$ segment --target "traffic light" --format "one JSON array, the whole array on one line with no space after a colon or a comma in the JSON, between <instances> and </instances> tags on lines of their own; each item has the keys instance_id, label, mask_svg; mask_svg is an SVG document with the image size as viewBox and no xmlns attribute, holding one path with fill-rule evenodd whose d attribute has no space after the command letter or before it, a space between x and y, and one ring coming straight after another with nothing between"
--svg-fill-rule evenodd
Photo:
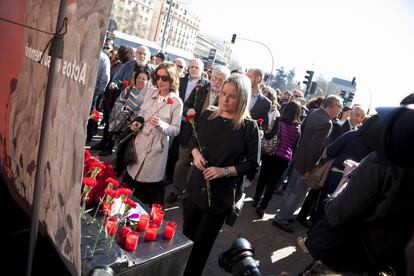
<instances>
[{"instance_id":1,"label":"traffic light","mask_svg":"<svg viewBox=\"0 0 414 276\"><path fill-rule=\"evenodd\" d=\"M352 103L353 98L355 94L355 92L351 92L348 97L347 100L349 103Z\"/></svg>"},{"instance_id":2,"label":"traffic light","mask_svg":"<svg viewBox=\"0 0 414 276\"><path fill-rule=\"evenodd\" d=\"M309 90L312 82L313 74L314 76L314 71L307 70L306 73L308 75L305 75L305 81L302 82L306 85L306 89L305 92L307 93Z\"/></svg>"},{"instance_id":3,"label":"traffic light","mask_svg":"<svg viewBox=\"0 0 414 276\"><path fill-rule=\"evenodd\" d=\"M341 90L340 94L339 95L341 98L345 99L346 91L345 90Z\"/></svg>"},{"instance_id":4,"label":"traffic light","mask_svg":"<svg viewBox=\"0 0 414 276\"><path fill-rule=\"evenodd\" d=\"M231 43L234 44L237 36L237 34L233 34L232 36Z\"/></svg>"},{"instance_id":5,"label":"traffic light","mask_svg":"<svg viewBox=\"0 0 414 276\"><path fill-rule=\"evenodd\" d=\"M317 88L317 84L316 82L312 82L311 85L309 92L310 95L315 94Z\"/></svg>"}]
</instances>

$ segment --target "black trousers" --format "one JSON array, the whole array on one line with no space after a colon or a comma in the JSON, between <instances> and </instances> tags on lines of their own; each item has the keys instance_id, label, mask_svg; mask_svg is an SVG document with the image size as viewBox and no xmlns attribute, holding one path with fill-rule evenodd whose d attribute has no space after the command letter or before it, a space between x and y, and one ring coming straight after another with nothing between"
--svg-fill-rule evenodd
<instances>
[{"instance_id":1,"label":"black trousers","mask_svg":"<svg viewBox=\"0 0 414 276\"><path fill-rule=\"evenodd\" d=\"M209 214L200 209L190 198L186 198L184 203L183 214L183 231L184 235L194 242L193 246L184 274L186 276L193 276L202 275L203 270L209 256L210 252L229 211L217 215L215 214Z\"/></svg>"},{"instance_id":2,"label":"black trousers","mask_svg":"<svg viewBox=\"0 0 414 276\"><path fill-rule=\"evenodd\" d=\"M260 204L259 208L265 211L273 195L276 186L281 176L287 167L288 165L288 160L282 158L275 155L271 156L263 154L262 157L262 164L260 174L258 181L254 198L254 201L258 202L262 196L264 191L264 196Z\"/></svg>"},{"instance_id":3,"label":"black trousers","mask_svg":"<svg viewBox=\"0 0 414 276\"><path fill-rule=\"evenodd\" d=\"M165 192L165 188L162 181L156 182L141 182L133 180L131 176L127 172L124 178L124 182L127 186L129 188L133 191L134 196L138 198L142 202L150 206L155 203L163 205L164 203Z\"/></svg>"},{"instance_id":4,"label":"black trousers","mask_svg":"<svg viewBox=\"0 0 414 276\"><path fill-rule=\"evenodd\" d=\"M165 171L166 177L166 182L171 183L173 182L175 166L179 156L179 135L175 137L174 138L171 146L169 149L168 157L166 167L166 173Z\"/></svg>"}]
</instances>

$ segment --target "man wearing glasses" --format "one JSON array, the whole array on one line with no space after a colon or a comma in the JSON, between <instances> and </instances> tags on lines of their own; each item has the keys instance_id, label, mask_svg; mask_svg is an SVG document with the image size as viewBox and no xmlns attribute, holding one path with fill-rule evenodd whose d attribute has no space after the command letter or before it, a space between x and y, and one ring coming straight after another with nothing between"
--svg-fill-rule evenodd
<instances>
[{"instance_id":1,"label":"man wearing glasses","mask_svg":"<svg viewBox=\"0 0 414 276\"><path fill-rule=\"evenodd\" d=\"M176 64L178 73L180 78L183 78L185 76L186 62L185 60L181 58L177 58L174 62Z\"/></svg>"}]
</instances>

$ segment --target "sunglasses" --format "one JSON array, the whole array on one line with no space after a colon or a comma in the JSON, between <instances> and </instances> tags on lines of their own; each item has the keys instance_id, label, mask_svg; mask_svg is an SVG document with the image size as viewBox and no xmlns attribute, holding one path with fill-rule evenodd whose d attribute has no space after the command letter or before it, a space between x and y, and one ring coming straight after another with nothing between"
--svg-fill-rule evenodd
<instances>
[{"instance_id":1,"label":"sunglasses","mask_svg":"<svg viewBox=\"0 0 414 276\"><path fill-rule=\"evenodd\" d=\"M159 81L160 79L165 82L170 81L170 76L166 76L168 75L161 76L156 74L155 77L156 81Z\"/></svg>"},{"instance_id":2,"label":"sunglasses","mask_svg":"<svg viewBox=\"0 0 414 276\"><path fill-rule=\"evenodd\" d=\"M176 65L178 68L182 69L185 68L181 65Z\"/></svg>"}]
</instances>

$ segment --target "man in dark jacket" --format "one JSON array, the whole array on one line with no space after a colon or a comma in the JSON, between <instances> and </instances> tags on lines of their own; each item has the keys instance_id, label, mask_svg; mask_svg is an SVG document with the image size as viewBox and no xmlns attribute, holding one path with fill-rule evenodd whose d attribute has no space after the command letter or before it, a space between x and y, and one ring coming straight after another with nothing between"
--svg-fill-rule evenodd
<instances>
[{"instance_id":1,"label":"man in dark jacket","mask_svg":"<svg viewBox=\"0 0 414 276\"><path fill-rule=\"evenodd\" d=\"M188 70L189 74L184 77L180 79L179 92L179 96L182 100L184 104L191 94L193 90L197 87L201 87L209 83L209 81L202 78L202 73L204 69L204 64L200 59L196 58L196 59L191 60ZM175 165L178 159L179 151L179 144L181 134L180 134L173 139L172 145L169 151L167 164L166 169L166 178L165 182L168 184L173 181ZM183 120L181 123L181 132L187 123ZM187 114L183 113L184 117Z\"/></svg>"},{"instance_id":2,"label":"man in dark jacket","mask_svg":"<svg viewBox=\"0 0 414 276\"><path fill-rule=\"evenodd\" d=\"M288 221L293 218L294 213L302 204L309 189L303 182L303 178L307 176L318 160L327 144L332 130L332 119L337 117L342 108L342 99L335 95L328 95L325 100L322 107L314 111L307 117L305 126L298 146L295 153L292 172L289 178L289 182L281 204L272 223L276 226L288 232L293 232L293 229Z\"/></svg>"}]
</instances>

